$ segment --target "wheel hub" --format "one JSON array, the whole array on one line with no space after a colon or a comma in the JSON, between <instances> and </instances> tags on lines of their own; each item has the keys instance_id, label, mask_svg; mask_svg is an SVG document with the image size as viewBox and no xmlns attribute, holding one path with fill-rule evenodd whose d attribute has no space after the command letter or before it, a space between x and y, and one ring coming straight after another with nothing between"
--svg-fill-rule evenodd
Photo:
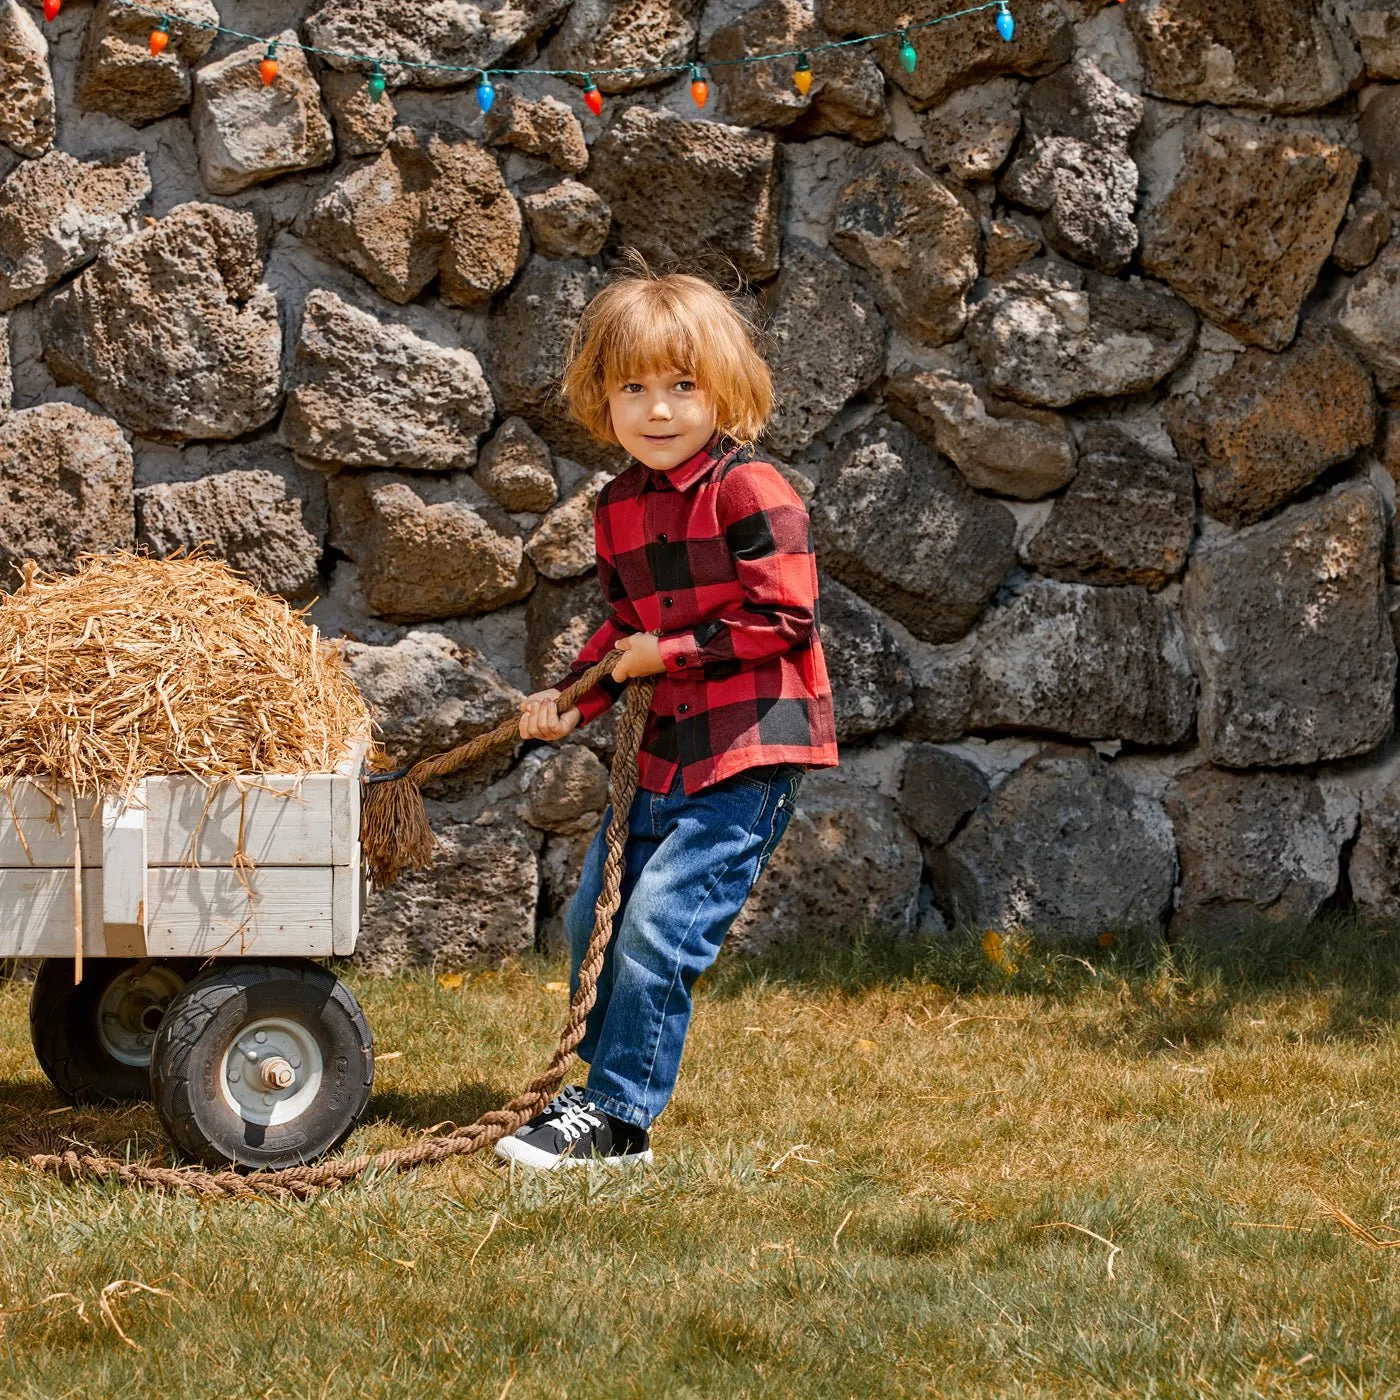
<instances>
[{"instance_id":1,"label":"wheel hub","mask_svg":"<svg viewBox=\"0 0 1400 1400\"><path fill-rule=\"evenodd\" d=\"M169 965L156 962L144 966L137 964L114 978L100 999L97 1009L98 1040L105 1052L121 1064L139 1068L149 1066L153 1038L168 1006L184 987L184 978Z\"/></svg>"},{"instance_id":2,"label":"wheel hub","mask_svg":"<svg viewBox=\"0 0 1400 1400\"><path fill-rule=\"evenodd\" d=\"M324 1072L324 1058L318 1041L309 1028L290 1018L271 1016L241 1028L223 1054L218 1078L224 1099L245 1121L265 1126L291 1122L308 1109L318 1095Z\"/></svg>"}]
</instances>

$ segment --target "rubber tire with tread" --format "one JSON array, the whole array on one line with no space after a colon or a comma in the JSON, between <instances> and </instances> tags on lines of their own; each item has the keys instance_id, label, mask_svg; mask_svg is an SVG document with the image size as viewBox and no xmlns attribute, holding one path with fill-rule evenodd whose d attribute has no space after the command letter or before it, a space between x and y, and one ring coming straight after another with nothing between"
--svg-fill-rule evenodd
<instances>
[{"instance_id":1,"label":"rubber tire with tread","mask_svg":"<svg viewBox=\"0 0 1400 1400\"><path fill-rule=\"evenodd\" d=\"M334 1149L347 1137L367 1105L373 1081L373 1039L365 1016L348 987L324 968L304 960L269 962L242 959L223 964L193 981L171 1005L156 1035L151 1065L152 1098L166 1130L181 1153L211 1167L226 1167L231 1163L254 1169L276 1169L305 1163ZM224 1098L217 1080L225 1052L243 1027L267 1017L295 1018L316 1036L324 1063L322 1091L307 1109L291 1122L264 1127L245 1121Z\"/></svg>"},{"instance_id":2,"label":"rubber tire with tread","mask_svg":"<svg viewBox=\"0 0 1400 1400\"><path fill-rule=\"evenodd\" d=\"M129 958L85 958L83 981L74 985L72 958L50 958L43 960L32 988L30 1002L31 1041L39 1064L56 1089L73 1103L115 1103L144 1099L150 1096L150 1076L148 1067L127 1065L113 1057L100 1043L97 1020L99 1002L113 981L141 959ZM162 960L180 969L187 978L193 976L199 965L195 960Z\"/></svg>"}]
</instances>

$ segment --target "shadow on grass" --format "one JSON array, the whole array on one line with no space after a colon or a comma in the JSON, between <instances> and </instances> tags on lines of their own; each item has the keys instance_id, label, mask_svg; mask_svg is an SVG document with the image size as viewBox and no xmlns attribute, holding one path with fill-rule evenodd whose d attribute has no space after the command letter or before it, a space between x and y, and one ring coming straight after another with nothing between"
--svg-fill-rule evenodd
<instances>
[{"instance_id":1,"label":"shadow on grass","mask_svg":"<svg viewBox=\"0 0 1400 1400\"><path fill-rule=\"evenodd\" d=\"M485 1112L498 1108L518 1092L518 1086L508 1086L497 1083L472 1082L459 1085L450 1090L416 1093L394 1089L374 1091L361 1125L365 1127L386 1124L408 1131L418 1131L445 1123L462 1126L474 1121Z\"/></svg>"},{"instance_id":2,"label":"shadow on grass","mask_svg":"<svg viewBox=\"0 0 1400 1400\"><path fill-rule=\"evenodd\" d=\"M993 937L965 930L928 940L899 937L868 928L853 933L821 932L787 942L763 954L723 958L706 978L707 993L724 999L769 985L851 992L916 983L935 983L956 994L1035 996L1061 1002L1110 987L1153 1003L1157 1023L1140 1027L1143 1044L1201 1044L1222 1035L1228 1010L1233 1002L1294 990L1335 992L1326 1030L1331 1035L1366 1035L1400 1018L1400 923L1334 913L1306 923L1255 922L1229 934L1191 929L1169 941L1154 932L1129 931L1099 940L1046 940L1020 935Z\"/></svg>"}]
</instances>

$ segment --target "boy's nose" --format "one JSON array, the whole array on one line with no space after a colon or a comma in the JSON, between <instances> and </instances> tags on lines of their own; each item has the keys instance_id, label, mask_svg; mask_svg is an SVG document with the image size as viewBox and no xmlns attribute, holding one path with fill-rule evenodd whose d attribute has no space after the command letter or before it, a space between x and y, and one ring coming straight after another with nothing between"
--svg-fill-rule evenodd
<instances>
[{"instance_id":1,"label":"boy's nose","mask_svg":"<svg viewBox=\"0 0 1400 1400\"><path fill-rule=\"evenodd\" d=\"M671 416L669 406L664 399L654 401L650 413L650 417L654 419L669 420Z\"/></svg>"}]
</instances>

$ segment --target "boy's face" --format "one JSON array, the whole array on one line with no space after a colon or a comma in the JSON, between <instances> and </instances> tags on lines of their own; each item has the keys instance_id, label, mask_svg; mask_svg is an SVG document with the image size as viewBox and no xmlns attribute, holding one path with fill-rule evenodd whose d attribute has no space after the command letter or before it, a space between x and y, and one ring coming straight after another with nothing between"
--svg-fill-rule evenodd
<instances>
[{"instance_id":1,"label":"boy's face","mask_svg":"<svg viewBox=\"0 0 1400 1400\"><path fill-rule=\"evenodd\" d=\"M624 449L651 470L665 471L680 465L704 447L715 428L715 412L709 397L686 371L671 369L663 373L640 375L611 387L608 395L613 431Z\"/></svg>"}]
</instances>

